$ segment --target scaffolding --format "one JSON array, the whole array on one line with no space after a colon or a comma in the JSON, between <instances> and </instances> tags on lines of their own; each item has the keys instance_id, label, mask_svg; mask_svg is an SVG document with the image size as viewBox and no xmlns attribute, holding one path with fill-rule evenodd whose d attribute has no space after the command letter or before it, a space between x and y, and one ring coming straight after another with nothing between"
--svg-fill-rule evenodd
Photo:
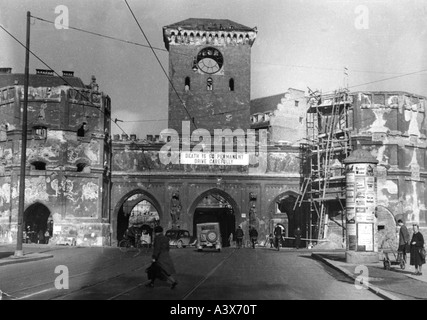
<instances>
[{"instance_id":1,"label":"scaffolding","mask_svg":"<svg viewBox=\"0 0 427 320\"><path fill-rule=\"evenodd\" d=\"M343 161L350 153L352 147L349 125L349 119L352 108L352 102L347 89L340 89L329 95L323 95L317 91L309 90L309 105L306 118L307 142L304 146L304 163L307 168L302 179L300 195L297 200L295 207L305 202L309 202L309 238L321 240L327 236L328 221L330 216L330 211L339 208L341 212L345 213L345 168Z\"/></svg>"}]
</instances>

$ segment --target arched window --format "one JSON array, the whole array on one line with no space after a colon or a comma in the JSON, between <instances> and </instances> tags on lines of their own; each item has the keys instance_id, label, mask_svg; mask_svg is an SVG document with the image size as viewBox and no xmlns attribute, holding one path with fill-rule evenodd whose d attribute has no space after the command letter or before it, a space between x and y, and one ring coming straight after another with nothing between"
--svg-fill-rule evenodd
<instances>
[{"instance_id":1,"label":"arched window","mask_svg":"<svg viewBox=\"0 0 427 320\"><path fill-rule=\"evenodd\" d=\"M213 89L213 82L212 78L208 78L207 81L207 89L208 91L212 91Z\"/></svg>"},{"instance_id":2,"label":"arched window","mask_svg":"<svg viewBox=\"0 0 427 320\"><path fill-rule=\"evenodd\" d=\"M191 89L190 82L190 77L186 77L185 80L185 92L187 92Z\"/></svg>"},{"instance_id":3,"label":"arched window","mask_svg":"<svg viewBox=\"0 0 427 320\"><path fill-rule=\"evenodd\" d=\"M84 137L85 135L85 131L87 130L87 126L86 122L83 122L82 126L78 129L77 134L78 137Z\"/></svg>"},{"instance_id":4,"label":"arched window","mask_svg":"<svg viewBox=\"0 0 427 320\"><path fill-rule=\"evenodd\" d=\"M77 172L83 172L83 171L86 166L86 164L84 163L79 163L75 166L77 167Z\"/></svg>"},{"instance_id":5,"label":"arched window","mask_svg":"<svg viewBox=\"0 0 427 320\"><path fill-rule=\"evenodd\" d=\"M234 80L232 77L229 81L229 89L230 91L234 91Z\"/></svg>"},{"instance_id":6,"label":"arched window","mask_svg":"<svg viewBox=\"0 0 427 320\"><path fill-rule=\"evenodd\" d=\"M46 163L42 161L35 161L31 163L32 169L37 170L46 170Z\"/></svg>"}]
</instances>

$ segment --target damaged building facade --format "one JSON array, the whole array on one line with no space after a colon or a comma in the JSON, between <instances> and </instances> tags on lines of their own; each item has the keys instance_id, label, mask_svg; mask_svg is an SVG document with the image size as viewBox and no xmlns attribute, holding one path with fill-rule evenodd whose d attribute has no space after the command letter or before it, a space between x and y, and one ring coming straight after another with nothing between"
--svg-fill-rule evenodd
<instances>
[{"instance_id":1,"label":"damaged building facade","mask_svg":"<svg viewBox=\"0 0 427 320\"><path fill-rule=\"evenodd\" d=\"M111 152L108 141L110 124L110 98L98 90L98 84L93 76L91 85L86 85L70 71L64 71L62 77L54 75L53 71L40 69L29 77L26 167L24 217L24 229L29 240L35 242L39 231L49 231L51 236L50 243L55 244L84 245L105 245L110 243L109 234L109 161ZM19 200L19 186L22 133L22 112L24 93L24 74L13 74L10 68L3 68L0 74L0 112L2 116L0 122L0 243L16 243Z\"/></svg>"},{"instance_id":2,"label":"damaged building facade","mask_svg":"<svg viewBox=\"0 0 427 320\"><path fill-rule=\"evenodd\" d=\"M283 227L286 236L293 237L295 228L300 226L304 238L337 238L338 242L345 239L345 201L347 196L358 196L345 191L344 161L351 150L362 148L368 150L378 161L376 172L377 190L377 220L381 235L385 240L388 232L394 234L397 218L403 218L407 224L420 223L423 234L426 226L426 144L425 97L404 92L346 92L345 122L331 121L338 114L328 114L335 102L321 95L314 100L302 90L290 88L281 94L250 100L251 49L258 31L228 20L208 19L189 19L163 27L165 48L169 51L169 83L168 129L142 140L135 135L110 135L110 98L99 90L94 78L91 85L84 85L81 80L66 72L63 77L68 82L50 74L38 74L30 76L29 123L25 211L26 226L34 223L32 216L43 216L43 224L52 225L52 243L67 243L79 245L117 245L130 225L162 225L165 229L178 228L188 230L195 236L197 222L216 221L220 223L224 246L229 245L229 237L240 224L247 236L249 226L254 226L260 234L259 241L264 240L278 222ZM0 75L0 110L5 117L0 124L0 243L12 243L16 240L21 122L23 76L4 71ZM331 198L320 197L320 190L305 181L316 180L313 158L322 146L334 156L328 157L326 177L336 179ZM332 144L316 144L326 128L335 131L338 145L347 140L345 151ZM312 204L324 203L326 219L319 219L319 213ZM226 142L240 158L225 158ZM232 132L231 141L220 135ZM250 160L243 156L251 151ZM346 132L343 139L337 131ZM219 159L214 165L208 159ZM201 150L208 158L200 158Z\"/></svg>"}]
</instances>

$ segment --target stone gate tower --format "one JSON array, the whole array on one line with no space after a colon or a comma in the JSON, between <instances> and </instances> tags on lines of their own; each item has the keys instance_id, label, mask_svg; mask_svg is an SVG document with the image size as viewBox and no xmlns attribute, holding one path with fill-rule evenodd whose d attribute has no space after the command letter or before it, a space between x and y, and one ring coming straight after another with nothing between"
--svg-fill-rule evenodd
<instances>
[{"instance_id":1,"label":"stone gate tower","mask_svg":"<svg viewBox=\"0 0 427 320\"><path fill-rule=\"evenodd\" d=\"M199 19L191 18L186 20L163 27L165 45L169 52L169 75L172 84L169 84L169 120L168 127L181 133L182 121L194 122L197 127L207 129L212 133L214 129L222 129L229 128L233 130L239 128L246 130L250 125L250 67L251 47L256 37L256 30L228 20L212 19ZM191 130L196 129L193 124Z\"/></svg>"}]
</instances>

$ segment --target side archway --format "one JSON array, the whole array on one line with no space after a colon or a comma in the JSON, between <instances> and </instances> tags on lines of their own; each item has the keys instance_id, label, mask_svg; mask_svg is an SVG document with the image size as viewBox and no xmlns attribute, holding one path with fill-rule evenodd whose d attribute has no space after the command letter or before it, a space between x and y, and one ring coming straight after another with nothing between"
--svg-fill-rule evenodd
<instances>
[{"instance_id":1,"label":"side archway","mask_svg":"<svg viewBox=\"0 0 427 320\"><path fill-rule=\"evenodd\" d=\"M141 189L136 189L122 196L115 206L111 222L112 234L112 246L114 246L117 242L121 240L129 224L130 214L136 207L142 203L147 207L146 211L141 219L141 224L148 224L152 225L160 223L163 217L163 211L160 202L150 193Z\"/></svg>"},{"instance_id":2,"label":"side archway","mask_svg":"<svg viewBox=\"0 0 427 320\"><path fill-rule=\"evenodd\" d=\"M294 237L294 232L298 225L301 229L303 234L305 233L305 222L301 212L303 212L302 208L298 206L294 209L299 194L293 191L289 190L282 193L275 197L271 202L269 206L269 212L271 213L269 229L269 233L273 233L275 225L278 224L282 226L285 230L284 231L286 237ZM293 246L293 241L290 239L286 239L284 243L285 246Z\"/></svg>"},{"instance_id":3,"label":"side archway","mask_svg":"<svg viewBox=\"0 0 427 320\"><path fill-rule=\"evenodd\" d=\"M51 216L51 212L47 206L39 202L37 202L27 207L24 213L24 225L25 237L24 241L28 243L36 243L45 244L53 233L53 221ZM47 231L49 233L49 237L45 236Z\"/></svg>"}]
</instances>

